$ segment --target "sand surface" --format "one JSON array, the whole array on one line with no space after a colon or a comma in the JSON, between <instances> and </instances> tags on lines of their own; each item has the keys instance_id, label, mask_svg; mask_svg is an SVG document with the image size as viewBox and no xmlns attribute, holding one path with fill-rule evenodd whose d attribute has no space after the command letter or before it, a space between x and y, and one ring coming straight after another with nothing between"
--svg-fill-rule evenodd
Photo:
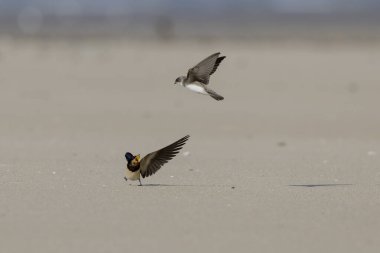
<instances>
[{"instance_id":1,"label":"sand surface","mask_svg":"<svg viewBox=\"0 0 380 253\"><path fill-rule=\"evenodd\" d=\"M380 45L296 45L235 43L142 43L124 41L82 42L45 42L0 40L0 252L271 252L378 252L380 245ZM146 154L166 145L187 134L192 135L182 153L153 176L143 180L145 187L136 187L137 183L124 181L125 151ZM216 51L222 51L227 57L211 80L210 87L227 98L221 103L173 85L175 78L201 59Z\"/></svg>"}]
</instances>

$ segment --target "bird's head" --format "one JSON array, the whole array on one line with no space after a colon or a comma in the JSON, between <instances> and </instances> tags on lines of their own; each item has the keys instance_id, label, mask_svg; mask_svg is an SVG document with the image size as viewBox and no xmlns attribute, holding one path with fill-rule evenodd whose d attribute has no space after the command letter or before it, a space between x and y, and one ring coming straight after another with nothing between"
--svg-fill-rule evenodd
<instances>
[{"instance_id":1,"label":"bird's head","mask_svg":"<svg viewBox=\"0 0 380 253\"><path fill-rule=\"evenodd\" d=\"M125 157L128 163L130 163L134 158L134 156L130 153L128 151L125 155Z\"/></svg>"},{"instance_id":2,"label":"bird's head","mask_svg":"<svg viewBox=\"0 0 380 253\"><path fill-rule=\"evenodd\" d=\"M177 78L176 79L174 84L178 84L182 85L184 80L186 77L185 76L181 76Z\"/></svg>"}]
</instances>

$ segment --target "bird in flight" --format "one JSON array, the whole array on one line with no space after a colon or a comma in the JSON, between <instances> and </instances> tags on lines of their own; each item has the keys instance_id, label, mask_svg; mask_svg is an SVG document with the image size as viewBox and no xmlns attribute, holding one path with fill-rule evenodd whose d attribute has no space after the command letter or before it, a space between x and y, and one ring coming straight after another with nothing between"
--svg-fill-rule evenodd
<instances>
[{"instance_id":1,"label":"bird in flight","mask_svg":"<svg viewBox=\"0 0 380 253\"><path fill-rule=\"evenodd\" d=\"M140 177L142 176L144 178L152 175L156 173L163 165L176 156L182 148L190 136L186 134L186 136L167 146L154 152L148 154L140 160L140 156L139 154L135 156L128 152L124 155L127 161L126 176L123 178L126 180L133 180L131 181L139 180L141 187L141 181Z\"/></svg>"},{"instance_id":2,"label":"bird in flight","mask_svg":"<svg viewBox=\"0 0 380 253\"><path fill-rule=\"evenodd\" d=\"M219 52L211 55L193 67L188 70L187 76L180 76L175 80L175 84L179 84L189 89L194 92L206 95L209 95L216 100L224 100L224 97L218 94L207 86L209 82L210 76L215 72L219 65L226 56L219 57L220 53Z\"/></svg>"}]
</instances>

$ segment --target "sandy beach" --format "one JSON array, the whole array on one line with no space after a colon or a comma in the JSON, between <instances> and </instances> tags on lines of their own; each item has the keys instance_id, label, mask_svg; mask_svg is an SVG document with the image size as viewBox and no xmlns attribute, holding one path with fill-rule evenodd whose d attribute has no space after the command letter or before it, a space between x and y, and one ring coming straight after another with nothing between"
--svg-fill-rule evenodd
<instances>
[{"instance_id":1,"label":"sandy beach","mask_svg":"<svg viewBox=\"0 0 380 253\"><path fill-rule=\"evenodd\" d=\"M127 40L113 41L16 41L1 39L0 47L0 251L5 253L24 252L314 252L378 252L380 245L380 98L380 46L376 44L294 44L235 42L156 42L142 43ZM125 151L143 155L169 144L187 134L192 136L181 153L153 176L143 180L144 187L138 187L136 182L124 182ZM175 78L206 56L219 50L227 57L212 78L209 86L226 98L220 102L174 85Z\"/></svg>"}]
</instances>

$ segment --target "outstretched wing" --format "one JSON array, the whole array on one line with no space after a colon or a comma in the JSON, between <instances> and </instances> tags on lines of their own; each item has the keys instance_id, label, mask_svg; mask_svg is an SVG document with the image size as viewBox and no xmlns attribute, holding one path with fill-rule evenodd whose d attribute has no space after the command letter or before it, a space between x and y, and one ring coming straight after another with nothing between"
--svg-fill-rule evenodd
<instances>
[{"instance_id":1,"label":"outstretched wing","mask_svg":"<svg viewBox=\"0 0 380 253\"><path fill-rule=\"evenodd\" d=\"M188 70L187 79L188 79L190 83L196 81L202 82L204 84L208 84L210 75L212 75L216 70L221 62L225 57L226 56L219 57L220 53L219 52L214 54L213 54L208 57L202 61L192 68Z\"/></svg>"},{"instance_id":2,"label":"outstretched wing","mask_svg":"<svg viewBox=\"0 0 380 253\"><path fill-rule=\"evenodd\" d=\"M140 167L140 172L143 178L147 177L157 172L163 165L176 156L179 152L179 151L189 138L191 136L187 135L186 136L171 144L161 149L151 153L147 155L141 160Z\"/></svg>"}]
</instances>

